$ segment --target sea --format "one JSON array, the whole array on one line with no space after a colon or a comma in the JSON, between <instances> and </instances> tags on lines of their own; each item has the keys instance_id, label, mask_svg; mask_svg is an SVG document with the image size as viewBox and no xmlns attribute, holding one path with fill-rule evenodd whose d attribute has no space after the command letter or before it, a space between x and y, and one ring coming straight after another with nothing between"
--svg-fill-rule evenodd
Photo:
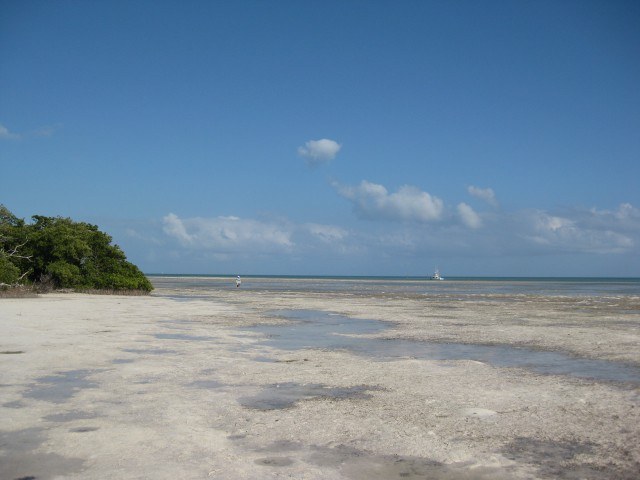
<instances>
[{"instance_id":1,"label":"sea","mask_svg":"<svg viewBox=\"0 0 640 480\"><path fill-rule=\"evenodd\" d=\"M348 293L356 295L374 295L378 294L407 296L438 295L472 296L479 295L520 295L586 297L640 297L640 278L582 277L448 277L443 280L433 280L428 277L344 276L303 276L247 275L242 277L241 289L246 290L281 292ZM156 288L162 289L181 290L195 295L213 290L236 289L236 275L148 274L149 278Z\"/></svg>"}]
</instances>

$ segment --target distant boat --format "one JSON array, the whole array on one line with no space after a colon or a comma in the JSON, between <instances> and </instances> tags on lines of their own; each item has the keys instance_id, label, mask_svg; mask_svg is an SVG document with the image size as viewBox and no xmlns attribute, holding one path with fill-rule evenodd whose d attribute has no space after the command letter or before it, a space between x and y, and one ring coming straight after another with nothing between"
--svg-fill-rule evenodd
<instances>
[{"instance_id":1,"label":"distant boat","mask_svg":"<svg viewBox=\"0 0 640 480\"><path fill-rule=\"evenodd\" d=\"M444 280L444 277L441 276L439 271L436 267L434 274L431 277L432 280Z\"/></svg>"}]
</instances>

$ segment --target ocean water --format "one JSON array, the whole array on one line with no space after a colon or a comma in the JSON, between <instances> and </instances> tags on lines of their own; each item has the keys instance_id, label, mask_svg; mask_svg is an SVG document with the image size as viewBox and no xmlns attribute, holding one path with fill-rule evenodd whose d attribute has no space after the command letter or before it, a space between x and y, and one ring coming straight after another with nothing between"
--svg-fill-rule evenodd
<instances>
[{"instance_id":1,"label":"ocean water","mask_svg":"<svg viewBox=\"0 0 640 480\"><path fill-rule=\"evenodd\" d=\"M433 295L456 296L500 295L511 296L527 295L581 297L640 297L640 278L549 278L503 277L451 277L441 281L417 277L322 277L300 276L243 276L241 288L247 290L283 292L317 292L344 293L368 295L386 295L429 296ZM236 289L235 276L203 275L149 275L151 282L160 290L179 290L185 295L198 295L213 290Z\"/></svg>"}]
</instances>

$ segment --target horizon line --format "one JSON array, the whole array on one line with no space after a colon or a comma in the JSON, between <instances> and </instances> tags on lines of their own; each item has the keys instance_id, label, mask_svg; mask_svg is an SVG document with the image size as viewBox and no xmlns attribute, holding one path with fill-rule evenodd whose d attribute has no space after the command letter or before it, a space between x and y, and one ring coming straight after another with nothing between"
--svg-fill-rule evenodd
<instances>
[{"instance_id":1,"label":"horizon line","mask_svg":"<svg viewBox=\"0 0 640 480\"><path fill-rule=\"evenodd\" d=\"M396 274L388 275L356 275L334 274L253 274L231 273L180 273L156 272L152 273L142 272L147 276L176 276L199 277L235 277L239 275L249 278L351 278L356 279L360 278L365 279L375 278L414 279L431 279L431 275L400 275ZM640 280L640 276L604 276L588 275L578 276L574 275L564 276L559 276L549 275L545 276L531 275L446 275L443 279L533 279L615 279Z\"/></svg>"}]
</instances>

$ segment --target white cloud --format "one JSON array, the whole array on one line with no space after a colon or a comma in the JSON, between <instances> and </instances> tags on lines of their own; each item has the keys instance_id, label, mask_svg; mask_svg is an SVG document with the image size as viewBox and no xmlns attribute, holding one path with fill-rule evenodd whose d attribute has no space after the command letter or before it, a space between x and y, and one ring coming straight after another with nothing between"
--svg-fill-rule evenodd
<instances>
[{"instance_id":1,"label":"white cloud","mask_svg":"<svg viewBox=\"0 0 640 480\"><path fill-rule=\"evenodd\" d=\"M19 133L11 132L8 128L1 124L0 125L0 140L18 140L42 137L51 137L60 127L60 125L54 125L44 126L34 130L23 133Z\"/></svg>"},{"instance_id":2,"label":"white cloud","mask_svg":"<svg viewBox=\"0 0 640 480\"><path fill-rule=\"evenodd\" d=\"M498 202L494 192L491 188L487 188L483 189L472 185L467 187L468 193L474 197L479 199L494 207L498 207Z\"/></svg>"},{"instance_id":3,"label":"white cloud","mask_svg":"<svg viewBox=\"0 0 640 480\"><path fill-rule=\"evenodd\" d=\"M382 185L376 184L364 180L357 186L345 186L334 183L334 187L340 195L351 201L357 214L363 218L425 222L441 219L444 206L442 200L413 186L405 185L399 188L397 192L389 194L386 188Z\"/></svg>"},{"instance_id":4,"label":"white cloud","mask_svg":"<svg viewBox=\"0 0 640 480\"><path fill-rule=\"evenodd\" d=\"M213 218L196 218L182 219L171 213L163 218L163 230L168 236L178 240L182 246L191 248L212 250L219 253L252 251L252 253L279 251L283 251L293 246L291 239L292 232L290 227L284 224L271 223L250 219L243 219L232 216L221 216Z\"/></svg>"},{"instance_id":5,"label":"white cloud","mask_svg":"<svg viewBox=\"0 0 640 480\"><path fill-rule=\"evenodd\" d=\"M341 145L334 141L329 139L322 139L318 140L311 140L306 142L304 146L298 147L298 154L302 157L306 159L308 165L313 166L328 162L334 158L341 148Z\"/></svg>"},{"instance_id":6,"label":"white cloud","mask_svg":"<svg viewBox=\"0 0 640 480\"><path fill-rule=\"evenodd\" d=\"M163 218L163 231L168 235L178 240L184 245L192 243L192 237L187 232L182 220L173 213L169 213L168 215Z\"/></svg>"},{"instance_id":7,"label":"white cloud","mask_svg":"<svg viewBox=\"0 0 640 480\"><path fill-rule=\"evenodd\" d=\"M622 203L615 211L605 210L599 210L595 208L581 213L581 221L593 225L597 225L602 227L609 226L614 226L626 229L640 229L640 210L628 203Z\"/></svg>"},{"instance_id":8,"label":"white cloud","mask_svg":"<svg viewBox=\"0 0 640 480\"><path fill-rule=\"evenodd\" d=\"M630 203L625 203L620 205L618 209L614 214L617 219L625 221L630 220L640 221L640 209L633 207Z\"/></svg>"},{"instance_id":9,"label":"white cloud","mask_svg":"<svg viewBox=\"0 0 640 480\"><path fill-rule=\"evenodd\" d=\"M391 194L384 186L365 181L355 186L334 186L338 192L351 202L359 215L369 218L405 220L401 223L367 222L351 225L326 224L310 222L297 223L284 219L251 219L228 216L205 218L182 218L172 212L143 234L157 237L159 242L152 244L138 233L144 231L133 225L125 233L130 243L135 240L144 253L156 248L159 260L166 257L168 262L174 262L178 270L184 265L190 265L190 271L198 271L205 262L228 262L236 268L254 271L289 273L304 270L308 273L349 273L387 268L389 273L404 273L393 269L405 269L409 271L426 258L476 258L480 260L506 258L529 265L554 265L551 260L557 261L557 268L549 270L549 274L569 274L562 266L582 256L586 262L583 272L597 272L605 258L610 264L629 265L637 270L638 246L640 242L640 210L628 203L611 209L568 209L560 211L526 210L508 212L491 211L480 214L463 201L447 208L438 200L414 187L404 187ZM500 262L507 269L509 261Z\"/></svg>"},{"instance_id":10,"label":"white cloud","mask_svg":"<svg viewBox=\"0 0 640 480\"><path fill-rule=\"evenodd\" d=\"M330 243L341 241L348 236L348 232L342 228L338 226L317 224L313 223L308 223L306 226L307 231L316 238L323 242Z\"/></svg>"},{"instance_id":11,"label":"white cloud","mask_svg":"<svg viewBox=\"0 0 640 480\"><path fill-rule=\"evenodd\" d=\"M564 251L605 254L610 253L622 253L632 250L636 244L633 237L640 234L640 225L631 226L625 225L625 219L620 219L618 213L574 210L562 216L550 214L542 211L535 211L522 216L527 219L528 231L526 225L522 230L522 236L537 245L546 247L550 250L557 251Z\"/></svg>"},{"instance_id":12,"label":"white cloud","mask_svg":"<svg viewBox=\"0 0 640 480\"><path fill-rule=\"evenodd\" d=\"M16 133L10 132L4 125L0 124L0 139L9 140L17 140L21 139L21 135Z\"/></svg>"},{"instance_id":13,"label":"white cloud","mask_svg":"<svg viewBox=\"0 0 640 480\"><path fill-rule=\"evenodd\" d=\"M458 213L463 223L470 228L475 229L482 227L482 221L480 217L470 206L463 202L461 202L457 207Z\"/></svg>"}]
</instances>

